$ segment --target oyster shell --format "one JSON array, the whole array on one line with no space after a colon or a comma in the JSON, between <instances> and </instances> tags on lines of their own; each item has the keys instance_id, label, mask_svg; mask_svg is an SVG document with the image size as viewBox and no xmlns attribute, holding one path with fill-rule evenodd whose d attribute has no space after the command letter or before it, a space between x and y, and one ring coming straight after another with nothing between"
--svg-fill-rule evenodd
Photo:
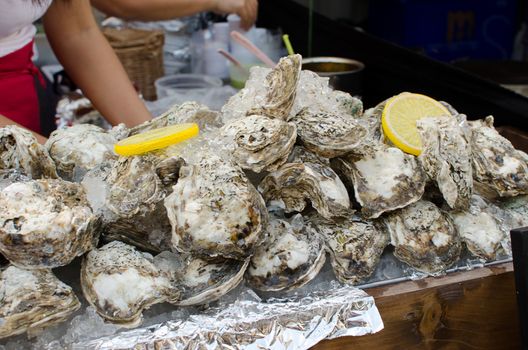
<instances>
[{"instance_id":1,"label":"oyster shell","mask_svg":"<svg viewBox=\"0 0 528 350\"><path fill-rule=\"evenodd\" d=\"M317 275L324 264L326 258L323 240L313 229L307 226L295 227L287 221L279 219L270 220L267 230L270 236L270 240L258 248L251 260L246 275L246 280L252 288L263 291L274 291L289 290L301 287L310 281Z\"/></svg>"},{"instance_id":2,"label":"oyster shell","mask_svg":"<svg viewBox=\"0 0 528 350\"><path fill-rule=\"evenodd\" d=\"M86 199L85 193L80 185L57 179L43 179L15 183L10 185L0 192L0 251L15 266L28 269L43 268L52 268L68 264L76 257L95 247L99 237L101 220L99 216L93 213Z\"/></svg>"},{"instance_id":3,"label":"oyster shell","mask_svg":"<svg viewBox=\"0 0 528 350\"><path fill-rule=\"evenodd\" d=\"M269 171L273 171L286 162L287 158L291 151L295 143L297 136L296 127L293 123L288 123L280 119L273 119L263 116L257 115L253 115L242 119L234 120L222 128L220 132L222 137L226 140L227 146L238 165L244 169L248 169L258 173L264 170Z\"/></svg>"},{"instance_id":4,"label":"oyster shell","mask_svg":"<svg viewBox=\"0 0 528 350\"><path fill-rule=\"evenodd\" d=\"M176 289L181 291L181 296L179 300L174 302L178 306L186 306L204 304L217 300L239 285L242 280L250 259L244 261L224 259L206 260L191 256L182 256L168 252L162 252L154 258L154 262L171 280Z\"/></svg>"},{"instance_id":5,"label":"oyster shell","mask_svg":"<svg viewBox=\"0 0 528 350\"><path fill-rule=\"evenodd\" d=\"M65 321L68 317L80 307L80 303L71 288L56 278L50 270L25 270L12 266L0 270L0 320L0 339L28 332L29 335L33 335L42 329Z\"/></svg>"},{"instance_id":6,"label":"oyster shell","mask_svg":"<svg viewBox=\"0 0 528 350\"><path fill-rule=\"evenodd\" d=\"M511 197L523 194L528 194L528 155L520 150L516 150L509 141L498 133L493 126L493 116L488 116L484 120L468 121L472 131L471 141L473 170L474 181L485 189L492 192L501 197Z\"/></svg>"},{"instance_id":7,"label":"oyster shell","mask_svg":"<svg viewBox=\"0 0 528 350\"><path fill-rule=\"evenodd\" d=\"M334 272L338 280L343 283L354 284L364 282L372 275L378 264L385 248L389 243L389 236L382 226L371 221L365 221L358 218L348 218L335 222L331 222L316 216L309 219L309 224L324 238L326 246L330 254L331 262Z\"/></svg>"},{"instance_id":8,"label":"oyster shell","mask_svg":"<svg viewBox=\"0 0 528 350\"><path fill-rule=\"evenodd\" d=\"M330 167L317 163L287 163L282 166L276 171L271 173L263 179L258 188L262 194L267 203L275 200L282 201L286 212L289 213L303 211L306 205L308 199L320 215L327 219L338 217L346 216L352 213L350 206L350 200L346 188L337 175Z\"/></svg>"},{"instance_id":9,"label":"oyster shell","mask_svg":"<svg viewBox=\"0 0 528 350\"><path fill-rule=\"evenodd\" d=\"M344 155L356 149L364 140L368 134L367 128L356 119L347 114L342 114L322 112L313 113L306 108L301 110L298 114L288 120L297 124L297 130L300 141L307 149L323 157L332 158Z\"/></svg>"},{"instance_id":10,"label":"oyster shell","mask_svg":"<svg viewBox=\"0 0 528 350\"><path fill-rule=\"evenodd\" d=\"M350 156L333 160L332 165L337 171L353 185L357 202L362 206L362 215L368 218L377 218L383 213L404 207L419 200L424 192L426 181L426 175L414 156L406 154L397 148L391 147L378 147L377 149L373 149L360 159Z\"/></svg>"},{"instance_id":11,"label":"oyster shell","mask_svg":"<svg viewBox=\"0 0 528 350\"><path fill-rule=\"evenodd\" d=\"M78 124L66 129L57 130L52 133L45 145L49 154L55 163L59 176L66 180L80 182L86 172L98 165L108 161L113 161L118 158L113 150L114 144L118 141L115 137L101 128L94 125L84 124Z\"/></svg>"},{"instance_id":12,"label":"oyster shell","mask_svg":"<svg viewBox=\"0 0 528 350\"><path fill-rule=\"evenodd\" d=\"M528 227L528 195L520 196L509 198L499 203L498 206L509 215L509 220L507 223L508 229L507 231L518 228L524 227Z\"/></svg>"},{"instance_id":13,"label":"oyster shell","mask_svg":"<svg viewBox=\"0 0 528 350\"><path fill-rule=\"evenodd\" d=\"M480 196L472 196L469 210L464 212L452 212L450 214L462 240L472 254L486 260L495 260L497 256L504 252L503 245L508 239L508 233L503 230L498 219L497 210L492 208L492 204L485 202Z\"/></svg>"},{"instance_id":14,"label":"oyster shell","mask_svg":"<svg viewBox=\"0 0 528 350\"><path fill-rule=\"evenodd\" d=\"M81 268L81 284L84 296L90 305L94 307L97 313L110 322L119 324L124 327L134 327L140 324L142 320L142 311L154 304L166 301L174 301L179 299L180 292L174 288L169 279L153 262L153 258L150 254L138 252L134 247L118 241L113 241L100 248L90 251L84 258Z\"/></svg>"},{"instance_id":15,"label":"oyster shell","mask_svg":"<svg viewBox=\"0 0 528 350\"><path fill-rule=\"evenodd\" d=\"M416 269L428 273L438 273L444 271L458 260L461 250L460 238L452 222L431 202L421 200L404 208L389 214L385 219L391 238L391 243L395 248L394 253L395 257Z\"/></svg>"},{"instance_id":16,"label":"oyster shell","mask_svg":"<svg viewBox=\"0 0 528 350\"><path fill-rule=\"evenodd\" d=\"M468 208L473 189L473 183L471 159L471 150L469 142L462 128L459 124L459 119L452 116L446 116L442 117L434 117L424 118L417 121L417 127L423 144L422 151L419 157L422 166L429 177L437 183L439 189L448 205L453 209L460 210L464 210Z\"/></svg>"},{"instance_id":17,"label":"oyster shell","mask_svg":"<svg viewBox=\"0 0 528 350\"><path fill-rule=\"evenodd\" d=\"M252 255L256 246L261 243L268 216L263 199L246 177L240 168L231 160L224 159L216 155L205 153L197 164L182 167L180 171L180 177L171 194L165 200L165 206L172 228L172 246L181 252L188 252L201 256L213 257L218 256L240 260Z\"/></svg>"},{"instance_id":18,"label":"oyster shell","mask_svg":"<svg viewBox=\"0 0 528 350\"><path fill-rule=\"evenodd\" d=\"M48 154L44 146L40 145L31 132L16 126L7 126L0 129L0 169L17 169L33 179L44 178L57 178L57 174L54 162Z\"/></svg>"},{"instance_id":19,"label":"oyster shell","mask_svg":"<svg viewBox=\"0 0 528 350\"><path fill-rule=\"evenodd\" d=\"M0 191L1 191L8 186L16 182L23 182L28 181L31 179L18 170L14 169L10 169L8 170L0 170Z\"/></svg>"},{"instance_id":20,"label":"oyster shell","mask_svg":"<svg viewBox=\"0 0 528 350\"><path fill-rule=\"evenodd\" d=\"M321 157L309 151L305 148L301 146L295 146L289 156L287 162L290 163L318 163L326 166L330 166L330 160L327 158Z\"/></svg>"}]
</instances>

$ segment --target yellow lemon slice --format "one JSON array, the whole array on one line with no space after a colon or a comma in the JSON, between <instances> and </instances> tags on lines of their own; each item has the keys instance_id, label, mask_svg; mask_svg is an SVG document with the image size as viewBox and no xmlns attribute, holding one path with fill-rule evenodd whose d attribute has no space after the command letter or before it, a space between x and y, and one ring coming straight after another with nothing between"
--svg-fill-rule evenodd
<instances>
[{"instance_id":1,"label":"yellow lemon slice","mask_svg":"<svg viewBox=\"0 0 528 350\"><path fill-rule=\"evenodd\" d=\"M413 93L402 93L391 98L387 102L382 113L382 125L383 131L388 139L397 147L403 151L417 156L421 153L422 147L422 143L416 127L417 120L426 117L432 117L446 115L451 115L447 108L437 101L427 96Z\"/></svg>"},{"instance_id":2,"label":"yellow lemon slice","mask_svg":"<svg viewBox=\"0 0 528 350\"><path fill-rule=\"evenodd\" d=\"M199 128L197 124L193 123L186 123L184 124L178 124L152 130L123 139L114 145L114 149L117 154L125 156L138 155L155 150L164 148L191 138L199 134Z\"/></svg>"}]
</instances>

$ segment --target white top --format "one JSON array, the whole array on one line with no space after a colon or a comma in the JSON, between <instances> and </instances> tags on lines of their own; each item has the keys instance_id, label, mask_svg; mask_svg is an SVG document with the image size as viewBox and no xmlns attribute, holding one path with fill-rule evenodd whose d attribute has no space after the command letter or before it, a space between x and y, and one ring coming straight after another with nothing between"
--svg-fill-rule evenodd
<instances>
[{"instance_id":1,"label":"white top","mask_svg":"<svg viewBox=\"0 0 528 350\"><path fill-rule=\"evenodd\" d=\"M35 35L36 29L32 23L44 15L52 0L41 0L40 3L35 3L31 0L0 0L0 58L21 48L30 42Z\"/></svg>"}]
</instances>

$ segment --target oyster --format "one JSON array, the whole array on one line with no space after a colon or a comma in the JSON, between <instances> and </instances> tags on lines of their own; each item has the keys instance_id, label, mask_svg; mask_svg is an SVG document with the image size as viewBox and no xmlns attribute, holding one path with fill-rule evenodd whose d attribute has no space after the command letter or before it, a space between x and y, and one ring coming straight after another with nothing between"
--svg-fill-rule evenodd
<instances>
[{"instance_id":1,"label":"oyster","mask_svg":"<svg viewBox=\"0 0 528 350\"><path fill-rule=\"evenodd\" d=\"M301 146L295 146L289 156L287 162L290 163L318 163L326 166L330 166L330 162L328 158L321 157L309 151L305 148Z\"/></svg>"},{"instance_id":2,"label":"oyster","mask_svg":"<svg viewBox=\"0 0 528 350\"><path fill-rule=\"evenodd\" d=\"M300 212L304 210L308 199L320 215L327 219L345 216L351 214L350 201L346 188L337 175L331 168L325 165L317 163L287 163L282 166L276 171L271 173L263 179L258 188L262 194L267 203L275 200L282 201L284 208L287 213Z\"/></svg>"},{"instance_id":3,"label":"oyster","mask_svg":"<svg viewBox=\"0 0 528 350\"><path fill-rule=\"evenodd\" d=\"M177 305L186 306L204 304L217 300L224 295L239 285L242 280L249 262L249 258L244 261L224 259L205 260L191 256L179 255L169 252L162 252L154 258L154 264L157 266L169 277L176 289L181 291L181 295L180 300L173 302Z\"/></svg>"},{"instance_id":4,"label":"oyster","mask_svg":"<svg viewBox=\"0 0 528 350\"><path fill-rule=\"evenodd\" d=\"M472 196L469 211L461 212L454 212L450 214L462 240L472 254L486 260L495 260L499 254L503 253L504 245L507 245L508 233L503 230L498 220L497 209L494 210L493 205L486 202L478 196ZM510 250L507 246L505 250Z\"/></svg>"},{"instance_id":5,"label":"oyster","mask_svg":"<svg viewBox=\"0 0 528 350\"><path fill-rule=\"evenodd\" d=\"M331 222L316 216L310 219L309 225L313 227L324 239L330 254L331 262L334 272L338 280L343 283L354 284L364 282L372 275L378 264L385 248L389 243L389 235L380 225L370 221L365 221L358 218L348 218L335 222Z\"/></svg>"},{"instance_id":6,"label":"oyster","mask_svg":"<svg viewBox=\"0 0 528 350\"><path fill-rule=\"evenodd\" d=\"M43 178L57 178L57 174L54 162L48 154L44 146L40 145L34 135L25 129L15 126L7 126L0 129L0 169L18 169L26 175L34 179Z\"/></svg>"},{"instance_id":7,"label":"oyster","mask_svg":"<svg viewBox=\"0 0 528 350\"><path fill-rule=\"evenodd\" d=\"M251 260L246 275L246 280L252 288L263 291L274 291L289 290L301 287L310 281L317 275L324 264L326 258L323 240L314 230L307 226L295 226L287 221L279 219L270 220L267 230L270 236L270 240L258 248Z\"/></svg>"},{"instance_id":8,"label":"oyster","mask_svg":"<svg viewBox=\"0 0 528 350\"><path fill-rule=\"evenodd\" d=\"M94 125L84 124L78 124L66 129L57 130L52 133L45 145L51 157L54 161L59 175L64 179L70 181L80 181L86 172L98 165L108 161L112 161L118 158L113 150L114 144L118 141L115 137L101 128Z\"/></svg>"},{"instance_id":9,"label":"oyster","mask_svg":"<svg viewBox=\"0 0 528 350\"><path fill-rule=\"evenodd\" d=\"M28 181L31 179L18 170L14 169L10 169L8 170L0 170L0 191L1 191L8 186L16 182L23 182Z\"/></svg>"},{"instance_id":10,"label":"oyster","mask_svg":"<svg viewBox=\"0 0 528 350\"><path fill-rule=\"evenodd\" d=\"M0 339L26 332L30 335L37 333L44 328L64 321L80 307L80 303L71 288L55 277L51 271L46 269L38 270L24 270L11 265L0 271L0 321Z\"/></svg>"},{"instance_id":11,"label":"oyster","mask_svg":"<svg viewBox=\"0 0 528 350\"><path fill-rule=\"evenodd\" d=\"M398 259L418 270L428 273L438 273L444 271L458 260L461 250L460 238L452 222L431 202L421 200L388 215L385 219L391 238L391 244L395 247L394 254Z\"/></svg>"},{"instance_id":12,"label":"oyster","mask_svg":"<svg viewBox=\"0 0 528 350\"><path fill-rule=\"evenodd\" d=\"M332 158L344 155L356 149L364 140L368 134L368 128L348 114L342 114L322 112L313 113L309 109L305 108L288 120L296 123L299 138L302 144L309 150L323 157Z\"/></svg>"},{"instance_id":13,"label":"oyster","mask_svg":"<svg viewBox=\"0 0 528 350\"><path fill-rule=\"evenodd\" d=\"M237 164L244 169L248 169L258 173L264 170L269 171L273 171L286 162L288 156L293 148L297 137L296 127L293 123L288 123L280 119L273 119L263 116L253 115L241 119L235 120L222 128L220 132L222 136L226 140L227 146Z\"/></svg>"},{"instance_id":14,"label":"oyster","mask_svg":"<svg viewBox=\"0 0 528 350\"><path fill-rule=\"evenodd\" d=\"M428 176L437 183L439 189L448 205L453 209L460 210L464 210L468 208L473 188L473 184L471 158L471 149L467 138L462 128L459 124L459 119L452 116L446 116L442 117L434 117L424 118L417 121L417 127L423 144L422 152L419 156L419 160ZM461 118L465 119L465 115Z\"/></svg>"},{"instance_id":15,"label":"oyster","mask_svg":"<svg viewBox=\"0 0 528 350\"><path fill-rule=\"evenodd\" d=\"M170 279L153 262L153 258L150 254L138 252L134 247L118 241L113 241L98 249L90 251L84 258L81 268L81 284L84 295L89 304L93 306L98 314L108 321L119 324L124 327L134 327L140 324L142 320L142 311L154 304L166 301L175 301L179 299L180 292L172 286Z\"/></svg>"},{"instance_id":16,"label":"oyster","mask_svg":"<svg viewBox=\"0 0 528 350\"><path fill-rule=\"evenodd\" d=\"M68 264L76 257L81 255L96 246L100 231L100 217L93 213L87 201L85 193L80 185L57 179L44 179L13 183L0 192L0 251L14 266L31 269L40 268L52 268Z\"/></svg>"},{"instance_id":17,"label":"oyster","mask_svg":"<svg viewBox=\"0 0 528 350\"><path fill-rule=\"evenodd\" d=\"M397 148L391 147L374 148L359 160L355 157L351 156L333 160L332 165L347 182L352 183L355 191L355 198L362 207L362 215L368 218L377 218L383 213L404 207L419 200L423 195L426 182L426 175L414 156L406 154Z\"/></svg>"},{"instance_id":18,"label":"oyster","mask_svg":"<svg viewBox=\"0 0 528 350\"><path fill-rule=\"evenodd\" d=\"M498 204L501 209L509 216L509 220L507 220L508 231L518 228L524 227L528 227L528 195L524 195L506 199Z\"/></svg>"},{"instance_id":19,"label":"oyster","mask_svg":"<svg viewBox=\"0 0 528 350\"><path fill-rule=\"evenodd\" d=\"M242 171L232 160L224 159L214 154L204 153L200 161L196 164L182 167L180 171L180 177L171 194L165 200L165 206L172 228L172 246L181 252L188 252L201 256L213 257L218 256L240 260L252 255L256 246L261 243L268 216L263 199L246 177Z\"/></svg>"},{"instance_id":20,"label":"oyster","mask_svg":"<svg viewBox=\"0 0 528 350\"><path fill-rule=\"evenodd\" d=\"M501 197L511 197L523 194L528 194L528 155L521 151L515 149L509 141L498 133L493 126L493 116L488 116L484 120L468 121L472 131L471 144L474 181L480 186L484 188L483 192L490 191Z\"/></svg>"}]
</instances>

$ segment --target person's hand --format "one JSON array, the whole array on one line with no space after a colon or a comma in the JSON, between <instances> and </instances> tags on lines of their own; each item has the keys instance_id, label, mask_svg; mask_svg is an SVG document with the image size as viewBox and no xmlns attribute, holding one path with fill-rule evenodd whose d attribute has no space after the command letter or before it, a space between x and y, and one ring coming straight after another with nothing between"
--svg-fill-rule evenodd
<instances>
[{"instance_id":1,"label":"person's hand","mask_svg":"<svg viewBox=\"0 0 528 350\"><path fill-rule=\"evenodd\" d=\"M216 0L216 4L214 12L225 14L234 13L241 17L241 26L244 30L248 30L255 22L257 18L258 6L258 0Z\"/></svg>"}]
</instances>

